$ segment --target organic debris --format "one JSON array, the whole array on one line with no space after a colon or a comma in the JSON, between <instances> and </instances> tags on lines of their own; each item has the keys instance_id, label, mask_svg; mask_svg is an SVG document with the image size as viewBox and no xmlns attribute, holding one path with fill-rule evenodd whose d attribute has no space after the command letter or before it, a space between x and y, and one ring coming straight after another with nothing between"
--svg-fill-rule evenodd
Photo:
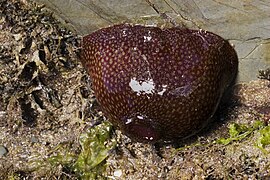
<instances>
[{"instance_id":1,"label":"organic debris","mask_svg":"<svg viewBox=\"0 0 270 180\"><path fill-rule=\"evenodd\" d=\"M0 90L0 145L5 147L5 156L1 157L0 162L0 175L3 179L14 177L25 178L27 177L52 179L55 178L77 178L71 169L67 169L68 163L75 163L77 155L81 150L79 143L78 138L86 129L90 128L103 121L102 115L95 105L95 101L93 93L90 88L90 81L78 60L78 56L80 49L80 41L81 37L64 28L59 22L52 17L52 13L44 9L44 7L30 2L24 2L13 0L1 0L0 5ZM55 155L64 156L65 159L55 158Z\"/></svg>"}]
</instances>

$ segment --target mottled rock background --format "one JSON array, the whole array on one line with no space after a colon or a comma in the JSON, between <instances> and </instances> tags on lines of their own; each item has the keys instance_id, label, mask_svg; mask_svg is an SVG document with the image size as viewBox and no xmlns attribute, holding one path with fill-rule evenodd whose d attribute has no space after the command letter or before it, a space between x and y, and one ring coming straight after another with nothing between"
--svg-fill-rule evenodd
<instances>
[{"instance_id":1,"label":"mottled rock background","mask_svg":"<svg viewBox=\"0 0 270 180\"><path fill-rule=\"evenodd\" d=\"M158 14L148 2L151 2L160 13L165 13L173 19L178 24L183 24L193 28L200 28L211 31L220 35L234 44L239 56L240 63L239 74L239 81L248 81L256 79L256 71L253 70L264 69L270 64L270 56L269 52L270 46L269 35L270 27L270 2L267 0L256 0L252 1L246 0L229 0L227 1L219 0L135 0L131 1L127 0L102 0L98 1L92 0L72 0L68 1L62 0L34 0L46 4L46 7L52 10L57 17L67 23L67 26L77 31L77 33L84 35L92 32L97 29L122 22L137 22L149 24L157 24L161 22Z\"/></svg>"}]
</instances>

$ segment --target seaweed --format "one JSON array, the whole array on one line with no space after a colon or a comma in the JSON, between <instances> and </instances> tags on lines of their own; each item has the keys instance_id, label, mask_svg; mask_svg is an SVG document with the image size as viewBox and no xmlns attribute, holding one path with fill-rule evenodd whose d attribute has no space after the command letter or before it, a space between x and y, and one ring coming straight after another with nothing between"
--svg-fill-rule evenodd
<instances>
[{"instance_id":1,"label":"seaweed","mask_svg":"<svg viewBox=\"0 0 270 180\"><path fill-rule=\"evenodd\" d=\"M103 171L104 171L105 160L108 156L110 151L113 149L116 144L116 142L114 139L110 139L112 130L112 125L107 121L106 121L101 124L89 129L87 133L85 133L81 134L80 138L80 142L82 149L81 153L79 154L78 158L73 167L75 172L83 179L95 179L101 176L102 172Z\"/></svg>"},{"instance_id":2,"label":"seaweed","mask_svg":"<svg viewBox=\"0 0 270 180\"><path fill-rule=\"evenodd\" d=\"M246 124L239 124L235 123L229 124L229 136L231 137L225 138L221 138L216 140L215 143L220 144L227 145L233 142L234 141L238 141L242 140L250 135L256 130L260 129L263 125L263 122L259 121L255 121L251 126L249 126Z\"/></svg>"}]
</instances>

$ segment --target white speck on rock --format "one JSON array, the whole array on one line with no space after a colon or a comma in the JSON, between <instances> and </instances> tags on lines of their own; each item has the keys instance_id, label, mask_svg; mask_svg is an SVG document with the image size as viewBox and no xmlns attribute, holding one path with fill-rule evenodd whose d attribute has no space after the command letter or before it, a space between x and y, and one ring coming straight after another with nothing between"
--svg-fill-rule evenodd
<instances>
[{"instance_id":1,"label":"white speck on rock","mask_svg":"<svg viewBox=\"0 0 270 180\"><path fill-rule=\"evenodd\" d=\"M120 169L116 169L118 170L115 170L113 174L115 175L113 176L120 178L122 175L122 170Z\"/></svg>"}]
</instances>

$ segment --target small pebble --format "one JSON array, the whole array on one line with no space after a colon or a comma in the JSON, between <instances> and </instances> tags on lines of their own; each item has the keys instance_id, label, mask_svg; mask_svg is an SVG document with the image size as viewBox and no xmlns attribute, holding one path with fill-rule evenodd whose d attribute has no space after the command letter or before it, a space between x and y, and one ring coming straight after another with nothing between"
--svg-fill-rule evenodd
<instances>
[{"instance_id":1,"label":"small pebble","mask_svg":"<svg viewBox=\"0 0 270 180\"><path fill-rule=\"evenodd\" d=\"M7 148L2 145L0 145L0 157L1 157L5 156L8 152Z\"/></svg>"},{"instance_id":2,"label":"small pebble","mask_svg":"<svg viewBox=\"0 0 270 180\"><path fill-rule=\"evenodd\" d=\"M119 169L115 171L114 172L114 176L120 178L122 175L122 171L123 170Z\"/></svg>"},{"instance_id":3,"label":"small pebble","mask_svg":"<svg viewBox=\"0 0 270 180\"><path fill-rule=\"evenodd\" d=\"M33 136L32 138L31 136L31 142L34 143L38 143L38 138Z\"/></svg>"}]
</instances>

